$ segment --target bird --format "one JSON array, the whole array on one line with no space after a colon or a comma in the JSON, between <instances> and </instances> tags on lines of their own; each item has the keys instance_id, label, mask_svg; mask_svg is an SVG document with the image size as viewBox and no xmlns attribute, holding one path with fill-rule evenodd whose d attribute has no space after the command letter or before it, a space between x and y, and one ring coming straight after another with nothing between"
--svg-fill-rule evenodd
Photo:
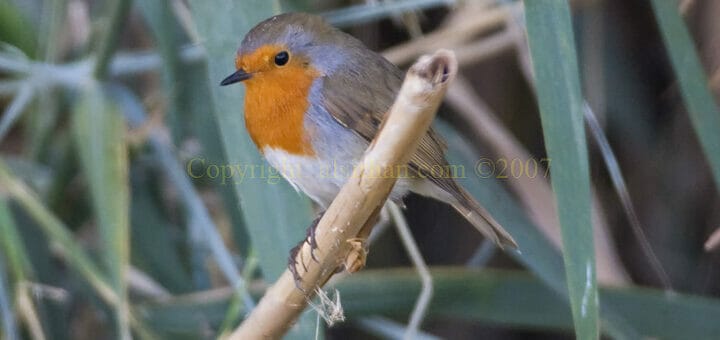
<instances>
[{"instance_id":1,"label":"bird","mask_svg":"<svg viewBox=\"0 0 720 340\"><path fill-rule=\"evenodd\" d=\"M244 114L246 130L260 153L295 189L303 192L325 210L337 195L379 130L385 116L389 111L402 84L404 72L381 55L369 49L359 40L327 23L321 16L296 12L275 15L259 23L245 35L235 55L235 71L221 81L222 86L238 83L245 85ZM447 147L441 136L431 128L423 136L407 167L407 176L399 177L388 198L399 203L410 192L435 199L450 205L486 237L502 248L518 248L516 241L478 202L449 175L432 169L449 169L444 154Z\"/></svg>"}]
</instances>

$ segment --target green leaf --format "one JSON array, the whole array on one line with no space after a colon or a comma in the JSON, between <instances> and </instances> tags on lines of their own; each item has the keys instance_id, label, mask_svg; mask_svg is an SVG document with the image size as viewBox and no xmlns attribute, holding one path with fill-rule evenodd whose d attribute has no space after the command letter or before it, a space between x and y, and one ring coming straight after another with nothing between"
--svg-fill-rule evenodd
<instances>
[{"instance_id":1,"label":"green leaf","mask_svg":"<svg viewBox=\"0 0 720 340\"><path fill-rule=\"evenodd\" d=\"M30 272L30 263L26 256L26 250L17 229L17 225L11 211L8 200L0 192L0 304L0 315L1 321L0 334L4 334L9 339L18 339L17 320L13 301L13 297L22 294L19 283L23 283L26 279L26 274Z\"/></svg>"},{"instance_id":2,"label":"green leaf","mask_svg":"<svg viewBox=\"0 0 720 340\"><path fill-rule=\"evenodd\" d=\"M106 77L108 72L110 62L115 52L123 28L125 24L125 20L129 13L131 8L131 0L111 0L106 3L109 19L105 28L97 37L98 50L93 71L93 75L98 79L102 79Z\"/></svg>"},{"instance_id":3,"label":"green leaf","mask_svg":"<svg viewBox=\"0 0 720 340\"><path fill-rule=\"evenodd\" d=\"M469 320L483 320L525 328L573 329L573 322L564 302L538 280L522 272L486 269L470 270L454 267L436 267L431 269L435 291L435 297L429 311L429 318L457 318ZM720 330L720 324L706 322L720 317L720 300L680 294L669 295L662 291L642 288L625 288L621 289L602 289L602 296L615 307L616 312L636 325L643 338L684 339L714 339ZM412 309L417 295L420 290L420 283L412 268L388 270L367 270L348 277L335 286L342 292L342 304L350 319L365 315L378 313L389 316L400 316Z\"/></svg>"},{"instance_id":4,"label":"green leaf","mask_svg":"<svg viewBox=\"0 0 720 340\"><path fill-rule=\"evenodd\" d=\"M184 248L183 238L179 237L181 229L171 224L164 215L162 207L153 194L154 185L149 169L150 165L138 161L131 170L131 183L132 187L131 216L132 235L142 235L142 237L134 237L131 246L131 260L139 268L147 273L172 293L186 293L192 291L192 281L181 255Z\"/></svg>"},{"instance_id":5,"label":"green leaf","mask_svg":"<svg viewBox=\"0 0 720 340\"><path fill-rule=\"evenodd\" d=\"M368 4L363 4L345 7L335 10L329 11L323 14L328 22L339 27L348 27L382 19L403 13L403 12L418 11L429 8L452 5L454 0L400 0L398 1L391 1Z\"/></svg>"},{"instance_id":6,"label":"green leaf","mask_svg":"<svg viewBox=\"0 0 720 340\"><path fill-rule=\"evenodd\" d=\"M718 130L720 126L720 113L711 93L708 88L708 83L690 34L680 15L677 2L664 0L651 0L652 6L680 87L691 121L710 166L717 188L720 189L720 134Z\"/></svg>"},{"instance_id":7,"label":"green leaf","mask_svg":"<svg viewBox=\"0 0 720 340\"><path fill-rule=\"evenodd\" d=\"M273 14L271 3L264 1L245 1L243 5L227 0L215 0L211 1L191 1L191 5L200 33L204 39L209 59L209 70L211 89L215 107L214 113L219 126L227 163L233 165L269 167L262 159L245 131L243 114L244 90L242 85L219 87L219 81L234 71L234 54L244 34L254 25ZM260 253L260 266L268 280L274 280L285 270L287 261L287 254L276 249L290 249L301 240L305 228L311 222L311 211L309 201L293 191L291 187L284 182L271 184L268 178L243 178L236 176L226 185L234 185L236 193L239 197L253 245Z\"/></svg>"},{"instance_id":8,"label":"green leaf","mask_svg":"<svg viewBox=\"0 0 720 340\"><path fill-rule=\"evenodd\" d=\"M0 253L0 327L0 334L2 334L4 339L12 340L19 339L16 322L16 318L11 297L12 294L8 284L6 267L4 263L4 257Z\"/></svg>"},{"instance_id":9,"label":"green leaf","mask_svg":"<svg viewBox=\"0 0 720 340\"><path fill-rule=\"evenodd\" d=\"M550 242L528 218L524 209L507 189L494 176L488 176L482 169L478 170L478 166L483 166L481 155L477 155L469 141L448 124L438 119L433 126L446 138L448 146L447 157L450 164L455 165L464 170L465 175L455 179L474 197L479 200L500 224L504 226L515 239L519 246L519 252L512 252L508 253L532 272L558 295L563 301L568 302L564 268L562 264L562 256ZM634 326L623 320L610 304L602 298L603 306L603 325L607 328L606 332L616 337L631 338L639 336ZM541 159L536 159L540 166L547 164ZM540 168L537 176L546 176Z\"/></svg>"},{"instance_id":10,"label":"green leaf","mask_svg":"<svg viewBox=\"0 0 720 340\"><path fill-rule=\"evenodd\" d=\"M569 6L567 1L553 0L534 0L525 2L527 30L541 115L544 138L548 156L552 161L551 169L553 190L557 204L563 242L563 251L570 302L576 329L576 336L580 339L594 339L598 337L598 302L591 215L590 185L586 142L583 124L583 103Z\"/></svg>"},{"instance_id":11,"label":"green leaf","mask_svg":"<svg viewBox=\"0 0 720 340\"><path fill-rule=\"evenodd\" d=\"M29 259L26 257L27 252L16 224L8 200L4 197L0 196L0 236L0 248L8 264L9 272L12 273L14 281L23 281L31 271Z\"/></svg>"},{"instance_id":12,"label":"green leaf","mask_svg":"<svg viewBox=\"0 0 720 340\"><path fill-rule=\"evenodd\" d=\"M129 264L129 194L127 149L125 136L126 126L122 116L116 105L106 99L102 89L94 82L83 89L73 115L73 130L82 168L86 176L92 200L96 221L99 231L104 266L115 293L119 299L116 312L121 339L129 338L129 321L125 271Z\"/></svg>"},{"instance_id":13,"label":"green leaf","mask_svg":"<svg viewBox=\"0 0 720 340\"><path fill-rule=\"evenodd\" d=\"M36 31L32 21L25 17L25 16L13 2L4 0L0 2L0 41L16 46L26 54L31 56L35 54L37 47Z\"/></svg>"},{"instance_id":14,"label":"green leaf","mask_svg":"<svg viewBox=\"0 0 720 340\"><path fill-rule=\"evenodd\" d=\"M258 152L246 133L242 111L244 94L244 88L240 85L220 88L219 82L229 74L235 71L234 64L235 53L245 33L256 24L272 15L277 6L270 1L254 0L239 2L228 0L212 0L208 1L192 0L190 6L202 40L205 44L208 56L210 81L214 109L213 113L219 127L227 164L267 169L268 165L260 159ZM240 202L247 230L253 247L257 250L260 266L266 279L271 283L285 270L290 249L303 239L304 231L310 224L312 216L309 200L296 192L286 183L260 176L241 177L236 174L227 185L233 185ZM300 323L301 332L294 335L302 338L314 337L315 332L315 321L313 315L307 314L307 321Z\"/></svg>"},{"instance_id":15,"label":"green leaf","mask_svg":"<svg viewBox=\"0 0 720 340\"><path fill-rule=\"evenodd\" d=\"M31 190L11 172L6 164L0 158L0 188L4 189L8 196L14 199L37 224L52 245L56 253L72 268L81 274L103 301L116 310L127 310L127 301L120 298L113 286L80 245L74 239L72 234L60 219L44 206L35 193ZM148 338L152 336L141 321L131 314L129 318L134 330L142 338Z\"/></svg>"},{"instance_id":16,"label":"green leaf","mask_svg":"<svg viewBox=\"0 0 720 340\"><path fill-rule=\"evenodd\" d=\"M74 239L72 235L61 221L41 203L36 194L12 174L6 164L0 158L0 185L36 222L48 239L53 243L58 245L57 249L70 266L79 272L93 287L102 298L111 305L119 301L117 296L99 269L87 254Z\"/></svg>"},{"instance_id":17,"label":"green leaf","mask_svg":"<svg viewBox=\"0 0 720 340\"><path fill-rule=\"evenodd\" d=\"M561 296L566 294L567 287L565 283L561 255L525 214L524 210L501 183L493 177L487 177L480 173L475 172L477 166L482 165L479 160L483 158L476 154L472 145L459 132L443 121L437 120L433 125L446 140L448 145L447 158L450 164L462 167L466 173L455 180L463 187L487 209L492 215L514 238L518 244L520 252L508 252ZM541 170L538 176L543 176Z\"/></svg>"},{"instance_id":18,"label":"green leaf","mask_svg":"<svg viewBox=\"0 0 720 340\"><path fill-rule=\"evenodd\" d=\"M186 39L168 0L157 1L139 2L138 4L152 30L161 53L163 60L162 64L165 93L170 103L167 116L167 123L171 128L174 145L181 145L182 141L195 137L199 139L203 147L198 158L212 164L223 164L222 150L215 120L206 118L208 107L210 107L210 92L207 73L206 59L190 63L184 62L180 57L181 45ZM237 208L237 200L230 186L224 185L218 181L212 182L221 194L232 221L236 225L233 229L241 255L247 255L249 246L248 238L243 225L242 216ZM198 223L189 224L188 230L194 259L192 271L196 283L209 282L208 272L205 267L208 247L202 242L193 242L200 240L206 233L201 230L193 230L194 226L206 227Z\"/></svg>"},{"instance_id":19,"label":"green leaf","mask_svg":"<svg viewBox=\"0 0 720 340\"><path fill-rule=\"evenodd\" d=\"M162 65L162 71L163 83L169 103L167 118L167 125L171 126L172 135L176 144L182 140L183 135L181 119L190 117L182 117L181 112L182 108L180 101L183 96L191 96L191 91L186 90L194 85L185 81L179 57L180 48L184 37L177 24L174 13L169 0L158 0L156 1L141 1L136 4L150 27L163 60Z\"/></svg>"},{"instance_id":20,"label":"green leaf","mask_svg":"<svg viewBox=\"0 0 720 340\"><path fill-rule=\"evenodd\" d=\"M34 91L32 87L29 83L25 83L20 88L18 92L13 99L10 105L8 105L0 119L0 140L1 142L23 112L31 101L34 95Z\"/></svg>"},{"instance_id":21,"label":"green leaf","mask_svg":"<svg viewBox=\"0 0 720 340\"><path fill-rule=\"evenodd\" d=\"M516 329L573 330L572 316L565 301L542 281L524 272L507 270L481 269L469 269L462 267L431 267L435 296L428 310L428 319L445 320L449 318L471 321L480 321L507 326ZM633 338L688 339L714 339L720 331L720 324L706 321L720 319L720 300L684 294L667 294L660 290L634 287L624 288L601 288L602 297L614 305L620 315L639 327L640 334ZM391 269L365 270L344 278L333 286L341 292L341 302L349 322L368 316L379 315L404 318L413 308L421 287L416 272L411 268ZM177 297L163 302L144 304L138 308L147 318L147 322L160 329L178 334L193 334L205 324L218 324L222 319L232 292L228 291L224 294L196 294ZM255 291L256 296L262 292Z\"/></svg>"}]
</instances>

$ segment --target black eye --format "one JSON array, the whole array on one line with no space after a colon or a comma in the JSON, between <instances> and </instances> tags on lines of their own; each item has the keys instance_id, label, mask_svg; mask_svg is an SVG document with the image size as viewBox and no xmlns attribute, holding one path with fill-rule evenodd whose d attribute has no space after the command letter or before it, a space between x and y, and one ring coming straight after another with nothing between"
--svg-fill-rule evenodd
<instances>
[{"instance_id":1,"label":"black eye","mask_svg":"<svg viewBox=\"0 0 720 340\"><path fill-rule=\"evenodd\" d=\"M288 52L284 51L280 51L275 57L275 61L274 59L276 65L281 66L286 65L289 60L289 56Z\"/></svg>"}]
</instances>

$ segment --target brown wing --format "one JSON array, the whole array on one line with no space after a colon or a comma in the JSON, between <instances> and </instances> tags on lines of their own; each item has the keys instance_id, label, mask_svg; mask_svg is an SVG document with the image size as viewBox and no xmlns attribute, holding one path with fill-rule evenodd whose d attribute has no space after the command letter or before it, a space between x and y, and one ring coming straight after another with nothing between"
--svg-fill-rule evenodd
<instances>
[{"instance_id":1,"label":"brown wing","mask_svg":"<svg viewBox=\"0 0 720 340\"><path fill-rule=\"evenodd\" d=\"M377 55L364 61L368 63L364 65L353 65L357 68L349 67L323 79L324 104L334 119L344 126L351 129L370 142L377 133L384 117L391 107L402 83L403 73L398 68L381 57ZM446 166L447 162L444 157L445 143L439 135L431 128L421 140L418 149L412 156L409 164L412 171L419 172L440 187L451 193L457 192L457 186L453 180L448 178L436 178L431 176L431 170L434 165ZM344 90L350 88L354 91Z\"/></svg>"},{"instance_id":2,"label":"brown wing","mask_svg":"<svg viewBox=\"0 0 720 340\"><path fill-rule=\"evenodd\" d=\"M363 62L347 66L323 79L323 99L325 107L339 124L351 129L370 142L375 137L401 86L403 74L398 68L380 56L365 50L358 50L356 55L361 57L354 59ZM501 247L506 245L514 248L518 247L513 239L490 214L448 175L434 176L432 170L434 166L440 166L446 169L448 164L444 157L446 145L442 139L431 127L421 140L417 150L412 156L409 165L410 170L428 179L437 186L454 197L457 203L450 203L482 233Z\"/></svg>"}]
</instances>

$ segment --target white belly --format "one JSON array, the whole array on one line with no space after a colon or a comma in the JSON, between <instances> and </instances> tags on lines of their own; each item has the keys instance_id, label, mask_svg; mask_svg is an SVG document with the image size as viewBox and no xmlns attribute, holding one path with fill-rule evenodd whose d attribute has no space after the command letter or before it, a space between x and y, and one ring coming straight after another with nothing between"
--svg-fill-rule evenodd
<instances>
[{"instance_id":1,"label":"white belly","mask_svg":"<svg viewBox=\"0 0 720 340\"><path fill-rule=\"evenodd\" d=\"M291 183L295 189L303 192L325 209L334 198L349 175L342 176L344 171L342 164L332 164L335 162L323 162L319 160L314 156L301 156L290 154L282 150L266 147L263 151L265 157L270 165L277 169L287 181ZM349 164L350 170L352 172L352 164ZM338 169L333 169L336 165Z\"/></svg>"},{"instance_id":2,"label":"white belly","mask_svg":"<svg viewBox=\"0 0 720 340\"><path fill-rule=\"evenodd\" d=\"M277 169L282 175L289 182L298 190L303 192L324 208L328 207L352 173L357 161L354 157L340 158L324 161L314 156L301 156L290 154L282 150L266 147L263 151L265 157L270 165ZM391 193L392 200L400 200L407 192L413 181L408 179L400 179Z\"/></svg>"}]
</instances>

